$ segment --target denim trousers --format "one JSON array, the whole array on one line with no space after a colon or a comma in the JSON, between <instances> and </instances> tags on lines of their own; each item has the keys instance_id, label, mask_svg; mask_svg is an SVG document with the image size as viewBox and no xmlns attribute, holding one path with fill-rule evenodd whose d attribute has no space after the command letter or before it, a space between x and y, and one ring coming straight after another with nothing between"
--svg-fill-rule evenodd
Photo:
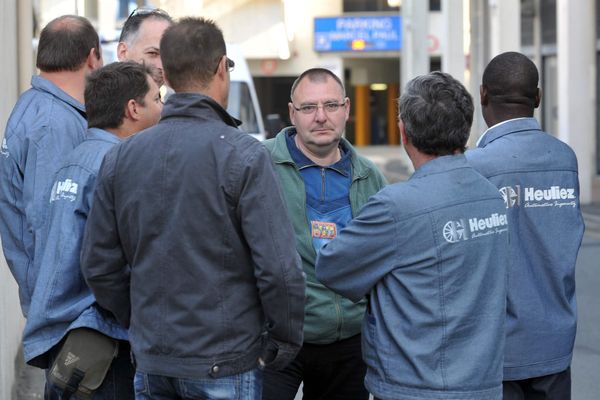
<instances>
[{"instance_id":1,"label":"denim trousers","mask_svg":"<svg viewBox=\"0 0 600 400\"><path fill-rule=\"evenodd\" d=\"M261 400L262 394L262 371L255 369L244 373L218 378L194 379L178 378L148 374L137 371L134 378L135 400Z\"/></svg>"},{"instance_id":2,"label":"denim trousers","mask_svg":"<svg viewBox=\"0 0 600 400\"><path fill-rule=\"evenodd\" d=\"M134 400L133 381L135 369L131 362L130 349L129 343L125 341L119 341L119 351L117 356L113 361L102 384L93 394L92 400ZM62 400L66 399L61 389L51 384L46 380L44 400ZM50 351L49 358L50 366L60 351L60 346L56 346ZM69 400L78 400L78 396L72 395ZM45 371L48 378L49 369Z\"/></svg>"},{"instance_id":3,"label":"denim trousers","mask_svg":"<svg viewBox=\"0 0 600 400\"><path fill-rule=\"evenodd\" d=\"M319 345L304 343L296 358L283 370L277 371L266 369L265 376L263 400L293 400L301 383L303 383L303 400L367 400L370 396L364 385L366 366L362 359L361 350L361 334L326 345Z\"/></svg>"}]
</instances>

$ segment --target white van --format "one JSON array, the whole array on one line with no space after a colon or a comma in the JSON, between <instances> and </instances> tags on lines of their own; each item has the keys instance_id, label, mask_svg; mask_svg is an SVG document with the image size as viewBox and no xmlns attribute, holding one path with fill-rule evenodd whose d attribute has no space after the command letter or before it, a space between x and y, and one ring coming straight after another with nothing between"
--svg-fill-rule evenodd
<instances>
[{"instance_id":1,"label":"white van","mask_svg":"<svg viewBox=\"0 0 600 400\"><path fill-rule=\"evenodd\" d=\"M250 134L259 140L265 140L265 130L259 103L250 71L239 45L227 44L227 56L235 62L235 67L230 76L231 80L230 85L228 111L234 117L242 121L241 129Z\"/></svg>"},{"instance_id":2,"label":"white van","mask_svg":"<svg viewBox=\"0 0 600 400\"><path fill-rule=\"evenodd\" d=\"M262 116L252 77L248 66L240 47L234 44L227 44L227 56L235 62L235 67L230 75L231 83L230 81L229 101L227 111L236 118L242 121L240 129L258 139L259 140L265 140L265 130ZM117 61L117 41L102 43L102 51L105 65L111 62Z\"/></svg>"}]
</instances>

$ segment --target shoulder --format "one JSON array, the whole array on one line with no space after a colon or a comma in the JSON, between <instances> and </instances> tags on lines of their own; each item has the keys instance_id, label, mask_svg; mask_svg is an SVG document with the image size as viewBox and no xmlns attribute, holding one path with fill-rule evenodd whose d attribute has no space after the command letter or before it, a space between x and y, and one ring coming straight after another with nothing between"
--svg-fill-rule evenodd
<instances>
[{"instance_id":1,"label":"shoulder","mask_svg":"<svg viewBox=\"0 0 600 400\"><path fill-rule=\"evenodd\" d=\"M498 173L537 171L541 169L556 170L577 170L577 160L574 151L565 143L559 139L547 133L537 130L538 131L517 132L490 142L485 147L468 150L465 154L468 161L475 169L488 178Z\"/></svg>"},{"instance_id":2,"label":"shoulder","mask_svg":"<svg viewBox=\"0 0 600 400\"><path fill-rule=\"evenodd\" d=\"M375 176L379 177L383 177L383 174L377 164L371 160L363 156L357 155L356 158L357 163L363 168L367 170L372 174Z\"/></svg>"},{"instance_id":3,"label":"shoulder","mask_svg":"<svg viewBox=\"0 0 600 400\"><path fill-rule=\"evenodd\" d=\"M113 143L102 140L94 139L87 139L75 148L70 154L67 162L78 165L82 168L86 169L93 173L97 172L104 157L117 143Z\"/></svg>"},{"instance_id":4,"label":"shoulder","mask_svg":"<svg viewBox=\"0 0 600 400\"><path fill-rule=\"evenodd\" d=\"M354 170L353 172L355 176L362 177L367 178L365 179L375 180L379 186L383 186L387 184L387 181L380 168L373 161L366 157L358 154L353 147L348 147L351 152L351 156L352 164Z\"/></svg>"},{"instance_id":5,"label":"shoulder","mask_svg":"<svg viewBox=\"0 0 600 400\"><path fill-rule=\"evenodd\" d=\"M36 141L49 134L54 133L53 137L77 136L78 140L82 140L87 127L87 123L83 115L70 105L59 99L45 92L33 89L22 95L13 110L7 124L7 130L5 136L8 140L13 136L19 136L31 138Z\"/></svg>"},{"instance_id":6,"label":"shoulder","mask_svg":"<svg viewBox=\"0 0 600 400\"><path fill-rule=\"evenodd\" d=\"M293 134L295 133L295 126L291 126L283 129L274 137L266 140L262 142L269 152L277 159L290 159L289 152L287 146L287 142L286 135Z\"/></svg>"},{"instance_id":7,"label":"shoulder","mask_svg":"<svg viewBox=\"0 0 600 400\"><path fill-rule=\"evenodd\" d=\"M267 151L264 145L258 140L252 136L238 129L228 126L224 126L220 132L219 139L230 145L234 151L244 158L253 158L258 153L266 153Z\"/></svg>"},{"instance_id":8,"label":"shoulder","mask_svg":"<svg viewBox=\"0 0 600 400\"><path fill-rule=\"evenodd\" d=\"M268 139L262 142L269 152L272 152L275 146L275 138L270 138L272 139Z\"/></svg>"}]
</instances>

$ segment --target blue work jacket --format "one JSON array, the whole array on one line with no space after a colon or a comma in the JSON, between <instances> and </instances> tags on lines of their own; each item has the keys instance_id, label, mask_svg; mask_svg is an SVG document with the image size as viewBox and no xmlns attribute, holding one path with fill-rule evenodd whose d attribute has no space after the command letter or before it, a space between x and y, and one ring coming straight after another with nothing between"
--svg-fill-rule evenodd
<instances>
[{"instance_id":1,"label":"blue work jacket","mask_svg":"<svg viewBox=\"0 0 600 400\"><path fill-rule=\"evenodd\" d=\"M504 198L508 214L511 240L510 252L504 373L504 380L517 380L547 375L563 371L570 365L576 330L575 265L584 230L579 201L578 167L575 154L565 143L542 131L537 121L531 117L506 121L490 128L479 141L478 148L466 153L468 161L497 187Z\"/></svg>"},{"instance_id":2,"label":"blue work jacket","mask_svg":"<svg viewBox=\"0 0 600 400\"><path fill-rule=\"evenodd\" d=\"M26 317L35 286L39 264L36 258L43 248L43 242L40 237L47 210L47 201L56 171L60 168L67 154L84 140L87 127L83 105L60 89L51 82L39 76L33 76L31 83L32 87L20 97L9 118L0 150L0 232L4 254L8 265L19 287L19 294L23 313Z\"/></svg>"},{"instance_id":3,"label":"blue work jacket","mask_svg":"<svg viewBox=\"0 0 600 400\"><path fill-rule=\"evenodd\" d=\"M407 182L388 186L372 197L352 222L332 241L323 247L317 260L316 277L331 289L356 302L367 294L369 303L362 327L363 356L368 367L365 385L374 396L383 399L501 399L508 239L506 211L497 189L467 164L464 155L438 157L421 166Z\"/></svg>"},{"instance_id":4,"label":"blue work jacket","mask_svg":"<svg viewBox=\"0 0 600 400\"><path fill-rule=\"evenodd\" d=\"M46 244L40 264L38 277L32 299L23 339L25 361L37 366L47 367L44 354L60 341L69 330L81 327L91 328L117 339L127 339L127 333L108 312L99 310L95 303L95 299L85 282L80 269L80 259L81 243L87 218L92 204L97 174L105 154L116 144L121 141L118 137L104 130L93 128L88 130L87 139L69 154L63 166L57 173L50 193L49 204L49 214L43 229L43 238Z\"/></svg>"}]
</instances>

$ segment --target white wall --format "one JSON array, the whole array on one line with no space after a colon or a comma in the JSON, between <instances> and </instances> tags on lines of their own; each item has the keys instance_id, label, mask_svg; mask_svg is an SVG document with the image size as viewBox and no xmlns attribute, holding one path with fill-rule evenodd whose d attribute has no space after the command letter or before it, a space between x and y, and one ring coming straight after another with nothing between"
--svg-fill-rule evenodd
<instances>
[{"instance_id":1,"label":"white wall","mask_svg":"<svg viewBox=\"0 0 600 400\"><path fill-rule=\"evenodd\" d=\"M20 341L24 322L20 309L16 284L7 266L3 256L0 251L0 399L10 399L15 377L15 358L20 345ZM19 78L18 70L17 35L17 0L1 0L0 5L0 46L3 50L3 55L0 59L0 91L2 98L0 105L0 131L3 135L8 116L17 99L19 90L18 86Z\"/></svg>"},{"instance_id":2,"label":"white wall","mask_svg":"<svg viewBox=\"0 0 600 400\"><path fill-rule=\"evenodd\" d=\"M573 2L565 0L558 0L557 5L558 93L560 93L558 100L558 137L570 145L577 155L579 168L580 194L580 200L583 205L592 202L593 182L595 178L596 134L596 86L595 17L595 0L589 0Z\"/></svg>"},{"instance_id":3,"label":"white wall","mask_svg":"<svg viewBox=\"0 0 600 400\"><path fill-rule=\"evenodd\" d=\"M288 0L284 2L284 10L283 21L285 21L287 35L290 41L290 58L286 60L276 59L268 60L248 59L252 76L296 76L306 69L318 66L330 68L339 74L343 73L343 62L340 56L320 55L313 51L313 16L335 16L342 15L342 1L305 0L304 2Z\"/></svg>"}]
</instances>

